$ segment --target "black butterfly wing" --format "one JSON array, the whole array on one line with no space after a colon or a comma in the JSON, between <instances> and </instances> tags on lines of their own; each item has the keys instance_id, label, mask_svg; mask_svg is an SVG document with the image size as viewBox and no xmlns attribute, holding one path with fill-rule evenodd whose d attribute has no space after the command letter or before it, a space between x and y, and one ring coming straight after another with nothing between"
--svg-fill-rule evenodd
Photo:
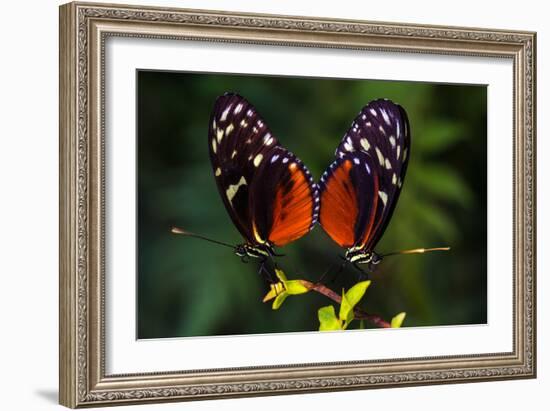
<instances>
[{"instance_id":1,"label":"black butterfly wing","mask_svg":"<svg viewBox=\"0 0 550 411\"><path fill-rule=\"evenodd\" d=\"M329 167L322 176L319 185L321 207L320 212L320 223L322 227L333 240L342 247L350 248L361 245L364 239L370 238L375 228L375 217L381 206L378 193L379 189L379 181L375 160L369 154L358 151L354 151L337 158Z\"/></svg>"},{"instance_id":2,"label":"black butterfly wing","mask_svg":"<svg viewBox=\"0 0 550 411\"><path fill-rule=\"evenodd\" d=\"M227 93L216 100L209 126L209 146L211 162L219 191L225 206L235 225L246 240L250 243L262 243L269 241L277 245L282 245L296 238L296 234L308 220L311 227L315 222L313 204L316 190L308 171L298 159L281 145L253 106L244 98L236 94ZM281 220L279 214L286 210L287 214L289 210L297 211L297 205L301 206L302 224L294 224L295 220L286 218ZM288 181L299 177L306 177L307 182L289 187ZM287 237L278 235L282 225L291 225ZM296 163L296 171L287 168L292 163ZM285 201L279 205L276 201L282 197ZM306 220L304 210L310 211Z\"/></svg>"},{"instance_id":3,"label":"black butterfly wing","mask_svg":"<svg viewBox=\"0 0 550 411\"><path fill-rule=\"evenodd\" d=\"M374 161L377 175L379 180L378 195L381 207L378 207L375 217L375 227L368 237L360 240L368 250L372 250L383 234L390 220L399 197L405 176L410 155L410 128L407 114L402 107L388 100L379 99L371 102L362 109L343 138L336 152L337 157L341 158L347 154L357 152L367 153Z\"/></svg>"}]
</instances>

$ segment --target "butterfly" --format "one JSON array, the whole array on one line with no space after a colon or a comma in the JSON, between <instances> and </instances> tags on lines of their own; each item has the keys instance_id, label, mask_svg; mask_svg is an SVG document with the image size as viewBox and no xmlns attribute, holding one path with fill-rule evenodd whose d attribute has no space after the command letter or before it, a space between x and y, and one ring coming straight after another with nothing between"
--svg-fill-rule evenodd
<instances>
[{"instance_id":1,"label":"butterfly","mask_svg":"<svg viewBox=\"0 0 550 411\"><path fill-rule=\"evenodd\" d=\"M362 109L345 134L335 152L336 160L329 166L320 179L319 188L321 204L319 222L326 233L340 246L346 249L345 260L354 264L368 264L372 267L380 262L383 256L373 251L387 227L396 206L406 174L410 153L411 136L407 114L402 107L388 100L379 99L371 102Z\"/></svg>"},{"instance_id":2,"label":"butterfly","mask_svg":"<svg viewBox=\"0 0 550 411\"><path fill-rule=\"evenodd\" d=\"M216 100L210 120L208 138L210 158L218 190L227 211L235 226L244 238L245 242L235 247L235 253L242 258L250 257L263 259L275 255L274 246L283 246L298 239L310 231L317 223L319 208L319 199L318 190L309 171L299 158L281 145L258 112L246 99L235 93L227 93Z\"/></svg>"}]
</instances>

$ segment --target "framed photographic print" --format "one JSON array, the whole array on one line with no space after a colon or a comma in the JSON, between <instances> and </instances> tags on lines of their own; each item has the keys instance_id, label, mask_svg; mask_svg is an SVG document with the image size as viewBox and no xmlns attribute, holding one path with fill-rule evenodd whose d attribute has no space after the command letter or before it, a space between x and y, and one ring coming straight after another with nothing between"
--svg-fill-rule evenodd
<instances>
[{"instance_id":1,"label":"framed photographic print","mask_svg":"<svg viewBox=\"0 0 550 411\"><path fill-rule=\"evenodd\" d=\"M60 7L60 403L73 407L446 383L535 377L535 33L115 5L72 3Z\"/></svg>"}]
</instances>

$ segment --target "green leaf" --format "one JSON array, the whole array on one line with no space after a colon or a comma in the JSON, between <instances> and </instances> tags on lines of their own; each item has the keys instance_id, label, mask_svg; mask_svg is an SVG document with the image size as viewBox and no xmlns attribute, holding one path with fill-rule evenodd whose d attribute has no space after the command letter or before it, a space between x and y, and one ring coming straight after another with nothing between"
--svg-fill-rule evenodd
<instances>
[{"instance_id":1,"label":"green leaf","mask_svg":"<svg viewBox=\"0 0 550 411\"><path fill-rule=\"evenodd\" d=\"M344 328L353 320L354 316L354 308L359 302L364 295L367 289L370 284L370 281L364 281L356 284L345 293L343 293L342 298L339 314L340 320L345 322Z\"/></svg>"},{"instance_id":2,"label":"green leaf","mask_svg":"<svg viewBox=\"0 0 550 411\"><path fill-rule=\"evenodd\" d=\"M282 292L282 293L277 296L273 302L272 307L273 310L277 310L282 304L289 294L285 291Z\"/></svg>"},{"instance_id":3,"label":"green leaf","mask_svg":"<svg viewBox=\"0 0 550 411\"><path fill-rule=\"evenodd\" d=\"M342 326L335 313L334 307L332 305L323 307L318 310L318 317L320 324L319 331L324 331L341 330Z\"/></svg>"},{"instance_id":4,"label":"green leaf","mask_svg":"<svg viewBox=\"0 0 550 411\"><path fill-rule=\"evenodd\" d=\"M276 275L279 279L283 283L287 281L287 280L286 276L282 270L276 268L275 271Z\"/></svg>"},{"instance_id":5,"label":"green leaf","mask_svg":"<svg viewBox=\"0 0 550 411\"><path fill-rule=\"evenodd\" d=\"M348 290L345 294L347 300L353 309L357 305L364 295L371 282L372 281L363 281L356 284Z\"/></svg>"},{"instance_id":6,"label":"green leaf","mask_svg":"<svg viewBox=\"0 0 550 411\"><path fill-rule=\"evenodd\" d=\"M285 281L285 288L289 295L296 295L306 293L310 290L304 286L301 281L302 280L288 280L290 281Z\"/></svg>"},{"instance_id":7,"label":"green leaf","mask_svg":"<svg viewBox=\"0 0 550 411\"><path fill-rule=\"evenodd\" d=\"M344 322L346 327L353 319L354 317L353 309L353 307L350 303L346 297L345 293L342 294L342 299L339 312L339 316L340 320Z\"/></svg>"},{"instance_id":8,"label":"green leaf","mask_svg":"<svg viewBox=\"0 0 550 411\"><path fill-rule=\"evenodd\" d=\"M401 312L392 318L391 323L391 328L400 328L406 316L406 314L405 312Z\"/></svg>"}]
</instances>

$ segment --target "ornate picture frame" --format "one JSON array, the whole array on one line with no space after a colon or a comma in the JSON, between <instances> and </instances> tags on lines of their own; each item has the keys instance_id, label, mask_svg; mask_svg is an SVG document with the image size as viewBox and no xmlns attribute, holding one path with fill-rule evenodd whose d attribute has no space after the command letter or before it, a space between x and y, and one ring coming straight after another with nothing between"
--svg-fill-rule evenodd
<instances>
[{"instance_id":1,"label":"ornate picture frame","mask_svg":"<svg viewBox=\"0 0 550 411\"><path fill-rule=\"evenodd\" d=\"M536 34L528 32L321 19L298 17L84 3L70 3L60 7L60 403L70 408L176 400L190 400L357 389L526 378L536 377L536 197L536 109ZM105 130L104 126L105 90L105 42L111 36L149 39L196 40L211 42L385 51L434 55L496 57L513 61L513 215L513 351L484 354L288 365L111 375L105 372L105 234Z\"/></svg>"}]
</instances>

